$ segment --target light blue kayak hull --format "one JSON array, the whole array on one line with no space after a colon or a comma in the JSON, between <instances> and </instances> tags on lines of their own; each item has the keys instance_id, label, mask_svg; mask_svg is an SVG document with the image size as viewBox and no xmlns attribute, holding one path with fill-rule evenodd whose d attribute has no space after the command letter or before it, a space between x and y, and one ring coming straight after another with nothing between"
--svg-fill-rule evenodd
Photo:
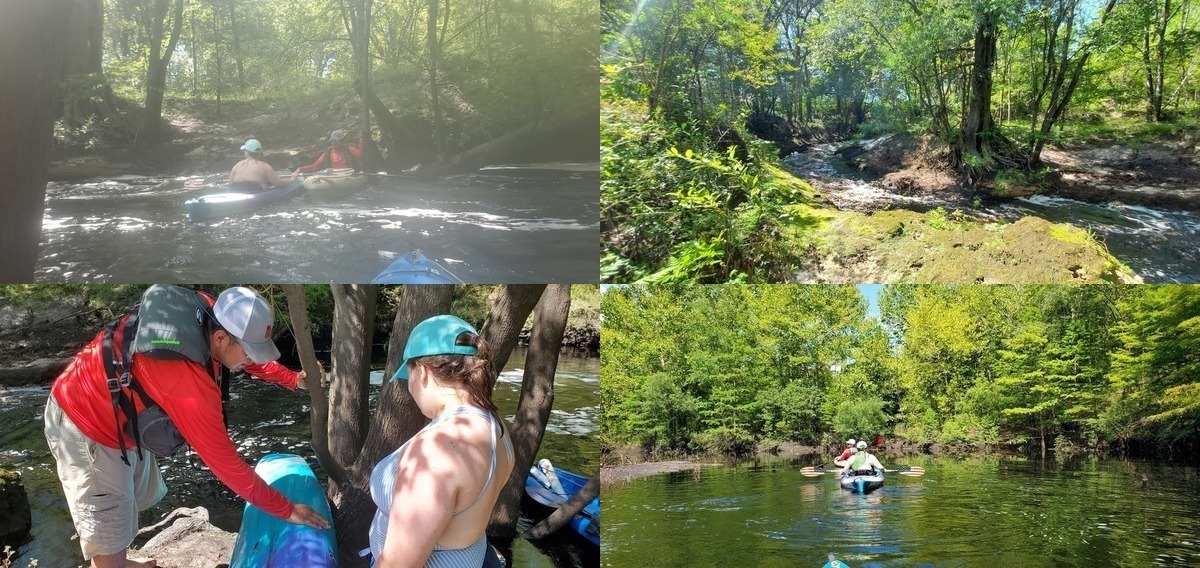
<instances>
[{"instance_id":1,"label":"light blue kayak hull","mask_svg":"<svg viewBox=\"0 0 1200 568\"><path fill-rule=\"evenodd\" d=\"M551 508L557 508L558 504L576 493L583 485L587 483L588 479L561 468L554 468L565 495L558 495L544 486L532 475L527 475L526 492L533 500L542 505ZM570 520L569 525L573 530L598 547L600 546L599 522L600 516L600 502L598 497L587 504L582 511Z\"/></svg>"},{"instance_id":2,"label":"light blue kayak hull","mask_svg":"<svg viewBox=\"0 0 1200 568\"><path fill-rule=\"evenodd\" d=\"M373 284L459 284L463 282L438 264L419 251L413 251L400 256L370 282Z\"/></svg>"},{"instance_id":3,"label":"light blue kayak hull","mask_svg":"<svg viewBox=\"0 0 1200 568\"><path fill-rule=\"evenodd\" d=\"M197 222L211 220L252 211L277 203L292 199L303 190L303 183L300 179L288 186L278 187L255 193L235 192L226 192L207 195L187 200L184 205L190 221Z\"/></svg>"},{"instance_id":4,"label":"light blue kayak hull","mask_svg":"<svg viewBox=\"0 0 1200 568\"><path fill-rule=\"evenodd\" d=\"M881 488L884 484L884 476L880 474L878 475L849 475L840 479L839 482L842 488L851 491L855 493L866 494Z\"/></svg>"},{"instance_id":5,"label":"light blue kayak hull","mask_svg":"<svg viewBox=\"0 0 1200 568\"><path fill-rule=\"evenodd\" d=\"M320 530L279 519L248 503L246 504L241 527L230 561L230 568L273 568L294 567L331 568L337 566L337 550L334 529ZM291 501L308 505L322 515L333 526L332 516L323 490L314 474L303 458L292 454L269 454L261 459L255 469L256 473Z\"/></svg>"}]
</instances>

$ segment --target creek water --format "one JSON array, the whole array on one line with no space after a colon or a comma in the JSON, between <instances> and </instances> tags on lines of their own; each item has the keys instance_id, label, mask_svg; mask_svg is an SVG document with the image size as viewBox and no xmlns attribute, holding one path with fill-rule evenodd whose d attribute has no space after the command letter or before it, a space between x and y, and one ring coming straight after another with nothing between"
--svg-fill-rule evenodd
<instances>
[{"instance_id":1,"label":"creek water","mask_svg":"<svg viewBox=\"0 0 1200 568\"><path fill-rule=\"evenodd\" d=\"M837 144L822 144L788 157L783 161L791 172L809 181L826 195L839 209L869 212L893 208L927 211L940 207L950 210L959 210L971 217L985 221L1015 221L1026 216L1037 216L1053 222L1069 224L1089 231L1105 244L1111 254L1126 264L1147 283L1200 283L1200 216L1192 212L1117 203L1090 203L1073 199L1038 195L1007 200L985 200L977 204L961 192L903 194L869 179L836 156Z\"/></svg>"},{"instance_id":2,"label":"creek water","mask_svg":"<svg viewBox=\"0 0 1200 568\"><path fill-rule=\"evenodd\" d=\"M32 509L32 540L20 548L21 556L13 565L18 568L28 567L34 558L40 567L76 566L82 562L78 541L73 539L75 532L44 436L42 414L48 394L48 386L0 389L0 467L20 471ZM304 390L294 393L241 375L234 379L227 408L230 434L243 458L251 464L272 451L304 455L322 480L324 475L312 458L308 395ZM537 458L549 458L557 466L589 477L599 469L599 358L561 355L555 377L554 405ZM152 524L177 507L206 506L214 525L233 533L239 529L244 502L217 480L192 451L159 461L169 492L162 502L140 515L142 526ZM595 566L599 564L598 551L581 537L566 529L536 543L517 538L513 543L513 565L521 567L572 567ZM515 349L494 390L494 401L511 425L519 399L526 348ZM381 370L372 372L371 404L373 409L383 379ZM522 516L518 531L530 528L535 520ZM294 368L299 364L283 362Z\"/></svg>"},{"instance_id":3,"label":"creek water","mask_svg":"<svg viewBox=\"0 0 1200 568\"><path fill-rule=\"evenodd\" d=\"M188 199L218 191L180 188L182 180L158 177L122 176L79 183L49 183L36 281L63 283L141 283L163 280L180 281L272 283L283 282L369 282L397 257L418 248L467 283L577 283L598 281L599 238L598 165L557 163L509 167L493 167L432 182L379 178L374 186L330 205L314 203L304 196L246 213L200 223L189 222L183 204ZM205 179L223 181L228 173L217 173Z\"/></svg>"},{"instance_id":4,"label":"creek water","mask_svg":"<svg viewBox=\"0 0 1200 568\"><path fill-rule=\"evenodd\" d=\"M1143 566L1200 566L1200 471L1195 467L1136 461L1088 459L1060 463L1018 458L880 457L886 468L902 464L927 468L922 478L888 474L884 488L863 496L840 489L833 474L812 478L799 476L798 469L830 457L816 456L803 459L766 459L640 479L604 488L604 566L646 566L640 559L655 558L654 566L823 566L831 553L853 567L912 566L962 567Z\"/></svg>"}]
</instances>

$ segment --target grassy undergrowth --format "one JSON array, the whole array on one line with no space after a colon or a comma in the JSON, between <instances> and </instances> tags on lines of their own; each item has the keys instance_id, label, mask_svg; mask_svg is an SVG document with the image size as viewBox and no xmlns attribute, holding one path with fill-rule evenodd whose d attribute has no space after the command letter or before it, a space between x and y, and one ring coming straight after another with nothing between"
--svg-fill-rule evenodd
<instances>
[{"instance_id":1,"label":"grassy undergrowth","mask_svg":"<svg viewBox=\"0 0 1200 568\"><path fill-rule=\"evenodd\" d=\"M651 117L642 103L608 98L602 101L601 132L602 282L716 283L721 282L928 282L932 283L1135 282L1139 279L1088 232L1031 216L1014 223L976 221L961 212L936 209L925 213L903 210L863 213L836 210L809 184L782 169L771 148L752 141L748 158L738 159L735 148L719 151L710 142L710 137L695 121L667 125Z\"/></svg>"}]
</instances>

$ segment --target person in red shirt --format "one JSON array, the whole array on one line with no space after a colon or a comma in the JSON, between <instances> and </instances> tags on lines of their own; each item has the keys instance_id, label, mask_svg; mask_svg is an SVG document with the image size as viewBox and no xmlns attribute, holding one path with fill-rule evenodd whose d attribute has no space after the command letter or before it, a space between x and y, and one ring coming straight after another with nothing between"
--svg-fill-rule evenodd
<instances>
[{"instance_id":1,"label":"person in red shirt","mask_svg":"<svg viewBox=\"0 0 1200 568\"><path fill-rule=\"evenodd\" d=\"M178 287L157 285L148 288L135 315L125 314L82 349L55 380L45 411L45 430L86 560L94 567L119 566L154 566L126 559L126 552L138 529L138 512L156 504L167 493L152 449L145 432L137 439L126 424L149 425L147 408L158 407L219 480L246 501L279 518L321 529L329 528L327 520L309 506L291 502L261 479L239 455L224 425L220 388L216 379L221 365L233 371L241 370L289 389L305 388L305 372L296 373L274 361L280 354L270 338L273 311L262 297L249 288L234 287L215 297ZM128 393L139 420L131 420L120 411L111 390L112 367L106 366L106 340L114 353L128 353L132 378ZM172 309L184 318L163 316Z\"/></svg>"},{"instance_id":2,"label":"person in red shirt","mask_svg":"<svg viewBox=\"0 0 1200 568\"><path fill-rule=\"evenodd\" d=\"M364 154L365 144L365 137L360 136L358 143L352 147L347 147L344 142L345 132L339 129L332 132L330 136L331 148L325 151L312 163L297 169L295 173L313 173L323 169L331 168L335 169L348 168L360 171Z\"/></svg>"},{"instance_id":3,"label":"person in red shirt","mask_svg":"<svg viewBox=\"0 0 1200 568\"><path fill-rule=\"evenodd\" d=\"M856 442L853 438L846 441L846 446L843 452L834 460L834 464L840 467L844 466L850 459L852 455L852 449L854 449Z\"/></svg>"}]
</instances>

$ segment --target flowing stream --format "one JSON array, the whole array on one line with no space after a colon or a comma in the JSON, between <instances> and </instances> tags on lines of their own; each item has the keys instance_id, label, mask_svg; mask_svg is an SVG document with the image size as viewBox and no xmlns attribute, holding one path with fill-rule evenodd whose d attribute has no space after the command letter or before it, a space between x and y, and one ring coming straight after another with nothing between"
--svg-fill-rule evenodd
<instances>
[{"instance_id":1,"label":"flowing stream","mask_svg":"<svg viewBox=\"0 0 1200 568\"><path fill-rule=\"evenodd\" d=\"M374 186L332 204L315 204L303 196L247 213L200 223L189 222L183 204L188 199L216 191L178 188L183 183L167 178L129 175L80 183L51 183L48 187L36 280L61 283L142 283L162 280L208 282L231 281L254 283L301 282L369 282L397 257L417 248L468 283L573 283L597 281L599 252L598 165L556 163L510 167L496 166L430 183L380 177ZM228 174L213 174L209 179L222 179Z\"/></svg>"},{"instance_id":2,"label":"flowing stream","mask_svg":"<svg viewBox=\"0 0 1200 568\"><path fill-rule=\"evenodd\" d=\"M798 469L830 457L815 456L803 459L767 459L634 480L604 488L604 564L613 567L645 565L639 559L655 558L654 565L664 568L702 566L820 567L831 552L854 568L896 566L987 568L999 566L1049 567L1200 566L1200 476L1196 467L1142 461L1074 460L1063 463L1014 458L880 457L886 468L902 464L925 467L923 477L886 476L884 488L863 496L840 489L832 473L813 478L800 476Z\"/></svg>"},{"instance_id":3,"label":"flowing stream","mask_svg":"<svg viewBox=\"0 0 1200 568\"><path fill-rule=\"evenodd\" d=\"M785 158L784 163L791 172L813 183L840 209L867 212L893 208L927 211L938 207L961 210L971 217L987 221L1015 221L1025 216L1037 216L1053 222L1069 224L1091 232L1105 244L1111 254L1126 264L1147 283L1200 283L1200 216L1192 212L1117 203L1096 204L1067 198L1038 195L1007 200L985 200L976 207L970 198L958 192L902 194L862 175L835 155L838 145L822 144Z\"/></svg>"},{"instance_id":4,"label":"flowing stream","mask_svg":"<svg viewBox=\"0 0 1200 568\"><path fill-rule=\"evenodd\" d=\"M40 568L78 565L83 561L51 456L44 437L42 415L48 393L48 386L0 389L0 466L21 472L33 515L32 540L21 547L21 556L13 565L18 568L28 567L35 558ZM537 458L549 458L557 466L589 477L599 469L599 358L561 355L556 373L554 406ZM243 377L234 379L228 413L230 433L244 460L251 464L271 452L296 453L311 459L308 393L291 393L271 384ZM206 506L214 525L234 533L240 526L244 502L218 481L191 450L159 462L169 491L163 501L140 516L142 527L152 524L177 507ZM598 551L568 528L535 544L520 538L513 543L513 563L519 567L581 567L598 565ZM493 395L502 415L511 423L518 404L526 349L516 348L498 382ZM375 406L383 371L372 372L371 406ZM517 530L528 530L534 521L523 516ZM324 479L324 473L316 466L317 477ZM299 364L283 361L294 369Z\"/></svg>"}]
</instances>

